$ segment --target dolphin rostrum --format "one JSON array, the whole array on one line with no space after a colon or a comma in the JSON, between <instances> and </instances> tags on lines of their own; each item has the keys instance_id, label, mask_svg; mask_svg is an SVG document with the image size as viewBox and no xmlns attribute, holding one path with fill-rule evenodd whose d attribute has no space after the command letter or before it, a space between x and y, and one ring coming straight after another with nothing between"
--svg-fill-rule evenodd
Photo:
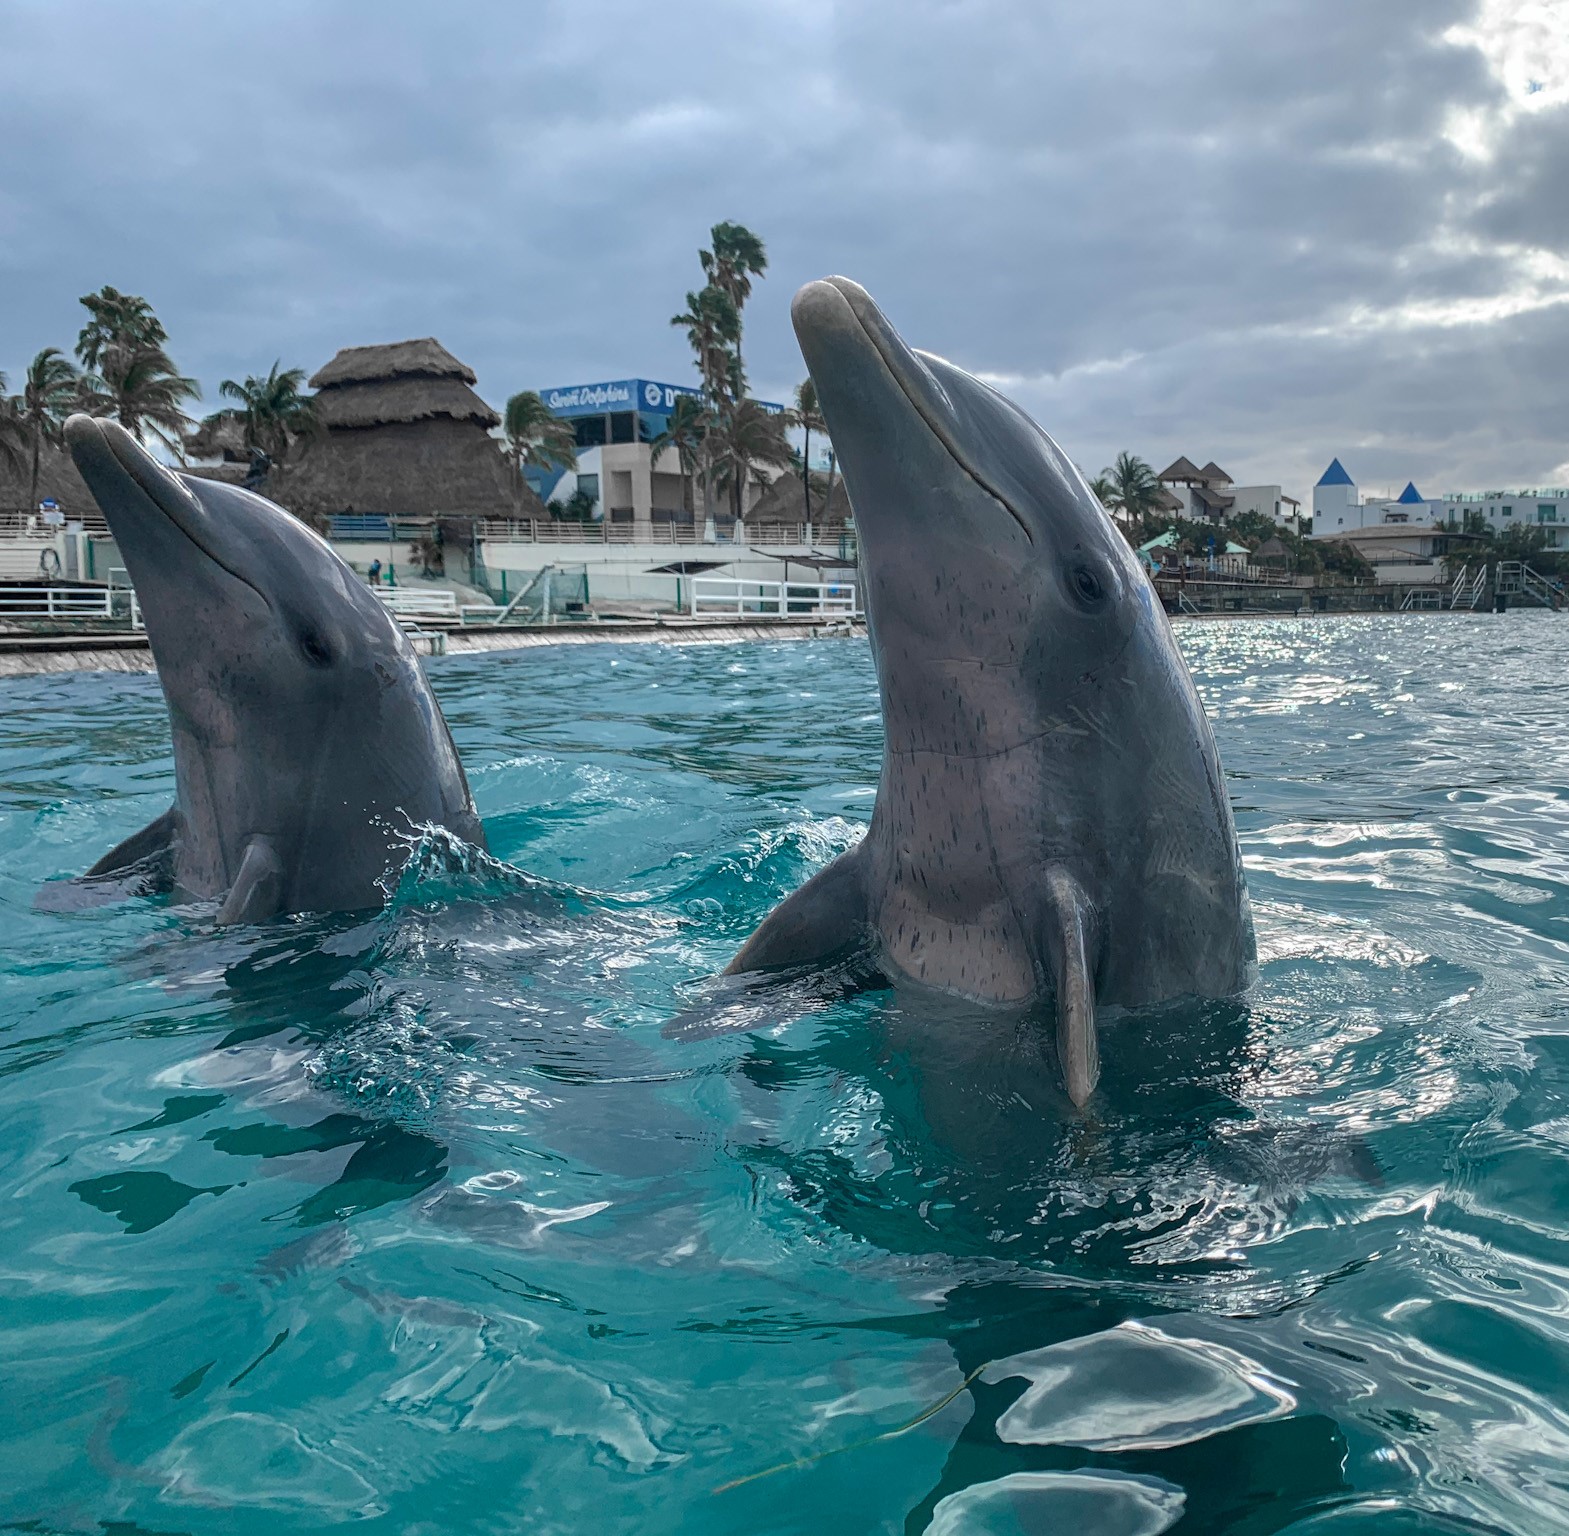
<instances>
[{"instance_id":1,"label":"dolphin rostrum","mask_svg":"<svg viewBox=\"0 0 1569 1536\"><path fill-rule=\"evenodd\" d=\"M481 848L484 836L449 730L406 637L379 601L319 536L275 504L245 490L163 469L119 425L76 415L65 424L74 460L105 514L137 594L172 724L176 790L172 808L105 856L85 877L89 882L131 876L199 898L220 898L219 923L256 922L280 913L363 909L383 902L382 881L407 858L410 825L438 824Z\"/></svg>"},{"instance_id":2,"label":"dolphin rostrum","mask_svg":"<svg viewBox=\"0 0 1569 1536\"><path fill-rule=\"evenodd\" d=\"M886 735L880 781L867 837L779 905L735 956L730 973L807 965L854 946L866 947L889 978L999 1006L1054 1002L1059 1062L1069 1097L1082 1106L1099 1078L1096 1005L1145 1005L1183 996L1224 997L1243 991L1254 975L1255 945L1239 850L1213 734L1162 609L1125 541L1060 448L1011 401L951 363L907 347L862 287L839 277L807 284L793 300L792 317L851 496Z\"/></svg>"}]
</instances>

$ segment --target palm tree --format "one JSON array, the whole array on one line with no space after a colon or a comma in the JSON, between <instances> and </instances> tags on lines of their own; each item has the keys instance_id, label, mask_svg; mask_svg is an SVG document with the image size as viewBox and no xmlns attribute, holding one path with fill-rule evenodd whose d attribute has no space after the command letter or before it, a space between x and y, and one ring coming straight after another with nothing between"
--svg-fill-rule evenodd
<instances>
[{"instance_id":1,"label":"palm tree","mask_svg":"<svg viewBox=\"0 0 1569 1536\"><path fill-rule=\"evenodd\" d=\"M697 293L687 292L685 310L671 319L671 326L684 329L694 352L710 405L716 405L726 399L732 379L732 348L739 344L740 332L739 312L733 299L717 285L711 283Z\"/></svg>"},{"instance_id":2,"label":"palm tree","mask_svg":"<svg viewBox=\"0 0 1569 1536\"><path fill-rule=\"evenodd\" d=\"M744 393L744 372L742 366L740 314L752 290L751 277L763 275L767 267L766 251L762 240L744 226L725 220L711 227L712 251L700 251L700 261L709 283L725 294L733 304L737 317L735 338L735 379L731 399L740 400Z\"/></svg>"},{"instance_id":3,"label":"palm tree","mask_svg":"<svg viewBox=\"0 0 1569 1536\"><path fill-rule=\"evenodd\" d=\"M1155 507L1160 491L1160 485L1151 466L1136 455L1125 451L1119 453L1113 465L1103 471L1100 478L1111 482L1111 494L1103 503L1127 520L1128 531L1132 532L1140 518Z\"/></svg>"},{"instance_id":4,"label":"palm tree","mask_svg":"<svg viewBox=\"0 0 1569 1536\"><path fill-rule=\"evenodd\" d=\"M28 508L36 507L42 449L46 442L57 447L63 443L63 423L76 403L78 374L69 360L58 349L50 347L40 351L29 364L23 390L9 401L9 414L28 445L30 464Z\"/></svg>"},{"instance_id":5,"label":"palm tree","mask_svg":"<svg viewBox=\"0 0 1569 1536\"><path fill-rule=\"evenodd\" d=\"M685 330L695 355L704 386L704 401L710 417L704 432L701 452L704 518L712 517L712 502L714 455L707 438L716 430L724 426L731 397L733 346L738 344L740 331L739 313L729 295L711 283L697 293L687 292L685 311L671 318L671 325Z\"/></svg>"},{"instance_id":6,"label":"palm tree","mask_svg":"<svg viewBox=\"0 0 1569 1536\"><path fill-rule=\"evenodd\" d=\"M319 429L315 397L300 392L306 376L303 368L280 370L280 361L275 361L266 376L247 376L241 383L228 378L219 383L220 396L239 402L239 408L217 413L243 422L246 447L264 454L280 467L292 441L315 434Z\"/></svg>"},{"instance_id":7,"label":"palm tree","mask_svg":"<svg viewBox=\"0 0 1569 1536\"><path fill-rule=\"evenodd\" d=\"M575 434L570 424L554 415L536 391L521 391L507 399L503 420L503 429L509 458L520 477L524 463L542 468L577 469Z\"/></svg>"},{"instance_id":8,"label":"palm tree","mask_svg":"<svg viewBox=\"0 0 1569 1536\"><path fill-rule=\"evenodd\" d=\"M26 434L16 415L12 400L5 395L7 380L4 374L0 372L0 461L17 470L21 469L26 461L25 452Z\"/></svg>"},{"instance_id":9,"label":"palm tree","mask_svg":"<svg viewBox=\"0 0 1569 1536\"><path fill-rule=\"evenodd\" d=\"M162 346L114 342L99 351L97 375L85 376L81 404L93 414L114 416L135 438L150 432L177 452L182 452L185 435L195 424L181 406L185 400L201 398L197 381L179 374Z\"/></svg>"},{"instance_id":10,"label":"palm tree","mask_svg":"<svg viewBox=\"0 0 1569 1536\"><path fill-rule=\"evenodd\" d=\"M826 437L827 425L821 411L814 382L808 378L795 389L794 407L788 414L789 424L802 429L805 435L802 464L805 516L805 523L811 524L810 485L810 443L813 430Z\"/></svg>"},{"instance_id":11,"label":"palm tree","mask_svg":"<svg viewBox=\"0 0 1569 1536\"><path fill-rule=\"evenodd\" d=\"M1088 482L1089 488L1103 508L1109 509L1115 493L1115 486L1104 472Z\"/></svg>"},{"instance_id":12,"label":"palm tree","mask_svg":"<svg viewBox=\"0 0 1569 1536\"><path fill-rule=\"evenodd\" d=\"M768 412L757 400L745 399L737 404L727 420L712 434L717 451L720 483L729 488L735 517L739 520L743 516L744 491L757 466L785 469L793 462L793 454L785 435L785 418L780 414Z\"/></svg>"},{"instance_id":13,"label":"palm tree","mask_svg":"<svg viewBox=\"0 0 1569 1536\"><path fill-rule=\"evenodd\" d=\"M656 461L666 449L674 448L678 455L682 479L683 503L690 511L695 497L692 493L693 482L702 458L702 453L711 421L710 412L701 400L691 395L679 395L664 430L650 442L651 457Z\"/></svg>"},{"instance_id":14,"label":"palm tree","mask_svg":"<svg viewBox=\"0 0 1569 1536\"><path fill-rule=\"evenodd\" d=\"M84 368L91 372L99 371L109 348L116 346L162 348L168 337L147 300L138 296L123 294L107 284L99 293L83 296L79 302L89 311L90 319L79 335L75 352Z\"/></svg>"}]
</instances>

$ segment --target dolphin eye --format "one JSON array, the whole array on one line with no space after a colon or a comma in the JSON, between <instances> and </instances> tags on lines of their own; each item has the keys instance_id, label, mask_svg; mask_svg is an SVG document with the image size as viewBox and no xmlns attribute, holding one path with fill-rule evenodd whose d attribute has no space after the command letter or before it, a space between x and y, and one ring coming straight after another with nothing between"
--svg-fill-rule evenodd
<instances>
[{"instance_id":1,"label":"dolphin eye","mask_svg":"<svg viewBox=\"0 0 1569 1536\"><path fill-rule=\"evenodd\" d=\"M1082 606L1089 608L1098 607L1105 599L1105 589L1098 575L1087 566L1080 565L1074 567L1069 574L1069 584L1073 595Z\"/></svg>"},{"instance_id":2,"label":"dolphin eye","mask_svg":"<svg viewBox=\"0 0 1569 1536\"><path fill-rule=\"evenodd\" d=\"M331 649L323 638L314 630L307 629L300 632L298 640L301 653L312 666L323 667L330 665L334 659Z\"/></svg>"}]
</instances>

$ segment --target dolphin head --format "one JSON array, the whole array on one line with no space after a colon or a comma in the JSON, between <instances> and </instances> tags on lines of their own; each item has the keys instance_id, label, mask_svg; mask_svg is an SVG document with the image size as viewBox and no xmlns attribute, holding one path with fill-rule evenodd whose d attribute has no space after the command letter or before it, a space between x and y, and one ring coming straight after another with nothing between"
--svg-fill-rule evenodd
<instances>
[{"instance_id":1,"label":"dolphin head","mask_svg":"<svg viewBox=\"0 0 1569 1536\"><path fill-rule=\"evenodd\" d=\"M938 689L957 671L973 696L978 673L990 667L999 686L1010 678L1038 699L1046 677L1071 680L1122 649L1138 626L1153 619L1152 595L1132 553L1074 466L1045 432L1007 398L952 363L907 346L863 287L834 276L802 287L791 306L794 325L824 411L854 509L870 620L881 669L900 672L900 686L883 699L890 734L917 729L927 738L944 713L925 698L914 711L901 707L926 681ZM1016 707L997 711L981 734L992 746L1021 716ZM974 741L979 721L974 714L955 724L959 740Z\"/></svg>"},{"instance_id":2,"label":"dolphin head","mask_svg":"<svg viewBox=\"0 0 1569 1536\"><path fill-rule=\"evenodd\" d=\"M327 828L370 818L434 819L469 800L449 734L405 636L382 605L321 537L277 505L237 487L172 472L154 461L120 425L77 415L66 423L66 437L77 466L103 511L137 593L171 719L180 810L195 833L185 843L210 868L189 871L186 883L200 895L227 887L248 836L274 838L287 867L308 863L313 844L327 852L343 845ZM296 910L341 906L330 891L302 893Z\"/></svg>"},{"instance_id":3,"label":"dolphin head","mask_svg":"<svg viewBox=\"0 0 1569 1536\"><path fill-rule=\"evenodd\" d=\"M1008 399L951 363L907 347L862 287L838 276L806 285L793 300L792 317L850 493L885 727L883 771L867 843L880 886L881 938L895 969L954 991L1006 999L1030 994L1030 966L1069 930L1082 940L1101 1002L1143 1003L1181 995L1229 996L1251 962L1252 941L1236 838L1212 732L1166 619L1130 548L1075 468L1048 435ZM1055 913L1049 934L1030 911Z\"/></svg>"}]
</instances>

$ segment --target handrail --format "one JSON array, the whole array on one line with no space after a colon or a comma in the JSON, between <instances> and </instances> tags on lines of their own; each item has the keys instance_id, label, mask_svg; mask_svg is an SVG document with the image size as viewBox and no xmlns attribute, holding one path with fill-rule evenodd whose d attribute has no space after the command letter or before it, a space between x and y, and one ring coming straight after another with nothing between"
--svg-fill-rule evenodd
<instances>
[{"instance_id":1,"label":"handrail","mask_svg":"<svg viewBox=\"0 0 1569 1536\"><path fill-rule=\"evenodd\" d=\"M413 588L371 588L373 592L388 610L395 615L426 616L457 616L459 607L456 594L448 589L421 590Z\"/></svg>"},{"instance_id":2,"label":"handrail","mask_svg":"<svg viewBox=\"0 0 1569 1536\"><path fill-rule=\"evenodd\" d=\"M737 616L812 617L827 616L852 619L861 616L857 586L853 582L827 583L761 581L719 577L692 577L687 609L691 615L722 614Z\"/></svg>"},{"instance_id":3,"label":"handrail","mask_svg":"<svg viewBox=\"0 0 1569 1536\"><path fill-rule=\"evenodd\" d=\"M92 620L112 622L127 618L132 628L141 628L140 609L134 592L124 587L98 586L63 586L6 583L0 586L0 619L29 621Z\"/></svg>"},{"instance_id":4,"label":"handrail","mask_svg":"<svg viewBox=\"0 0 1569 1536\"><path fill-rule=\"evenodd\" d=\"M64 522L79 523L85 533L97 537L109 536L108 524L101 511L95 507L89 510L76 510L60 509L64 520L58 524L45 524L36 508L0 508L0 536L23 536L52 537L64 531Z\"/></svg>"}]
</instances>

